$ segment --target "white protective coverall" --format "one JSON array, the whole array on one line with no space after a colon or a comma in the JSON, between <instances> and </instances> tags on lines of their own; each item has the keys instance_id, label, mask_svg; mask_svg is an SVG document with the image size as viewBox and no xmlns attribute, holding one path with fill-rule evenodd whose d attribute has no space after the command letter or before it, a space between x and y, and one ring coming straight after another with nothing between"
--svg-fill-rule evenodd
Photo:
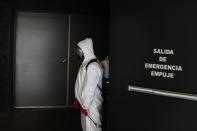
<instances>
[{"instance_id":1,"label":"white protective coverall","mask_svg":"<svg viewBox=\"0 0 197 131\"><path fill-rule=\"evenodd\" d=\"M89 116L85 116L81 111L81 122L83 131L99 131L103 130L99 127L97 129L95 125L89 117L90 117L99 125L101 125L101 121L102 117L100 113L102 105L103 99L101 95L101 91L100 88L102 88L102 83L103 69L100 64L96 62L91 62L93 63L89 64L87 69L86 71L86 66L90 60L97 58L94 54L92 38L86 38L86 39L79 42L78 45L82 50L84 55L84 59L79 69L75 84L75 98L77 98L81 106L85 109L87 109L88 115Z\"/></svg>"}]
</instances>

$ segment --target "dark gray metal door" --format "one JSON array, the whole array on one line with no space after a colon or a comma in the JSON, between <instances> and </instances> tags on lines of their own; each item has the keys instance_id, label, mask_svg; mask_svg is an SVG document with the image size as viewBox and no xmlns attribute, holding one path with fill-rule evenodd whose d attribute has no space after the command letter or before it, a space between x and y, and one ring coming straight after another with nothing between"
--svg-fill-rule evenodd
<instances>
[{"instance_id":1,"label":"dark gray metal door","mask_svg":"<svg viewBox=\"0 0 197 131\"><path fill-rule=\"evenodd\" d=\"M15 64L16 62L15 83L15 108L30 107L62 107L66 106L67 92L67 64L68 50L69 20L69 16L64 14L49 13L31 12L18 12L16 20L16 57Z\"/></svg>"}]
</instances>

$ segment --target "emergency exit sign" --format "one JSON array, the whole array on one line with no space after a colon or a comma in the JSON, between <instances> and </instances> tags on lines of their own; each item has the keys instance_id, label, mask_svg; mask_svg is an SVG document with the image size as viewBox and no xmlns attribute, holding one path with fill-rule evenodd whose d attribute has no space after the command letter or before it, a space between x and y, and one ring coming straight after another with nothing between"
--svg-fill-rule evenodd
<instances>
[{"instance_id":1,"label":"emergency exit sign","mask_svg":"<svg viewBox=\"0 0 197 131\"><path fill-rule=\"evenodd\" d=\"M183 71L183 67L181 65L177 65L172 63L169 63L168 60L169 59L175 55L173 54L177 53L172 49L159 49L156 48L152 49L153 56L154 55L155 55L157 59L156 62L146 62L144 65L145 69L148 70L149 70L150 76L156 77L169 78L175 78L176 72L181 72Z\"/></svg>"}]
</instances>

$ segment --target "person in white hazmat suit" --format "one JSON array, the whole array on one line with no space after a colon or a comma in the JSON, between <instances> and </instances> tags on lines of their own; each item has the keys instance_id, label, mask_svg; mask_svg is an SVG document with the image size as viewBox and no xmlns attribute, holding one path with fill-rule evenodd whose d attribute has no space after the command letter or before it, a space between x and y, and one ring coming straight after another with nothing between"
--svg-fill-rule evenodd
<instances>
[{"instance_id":1,"label":"person in white hazmat suit","mask_svg":"<svg viewBox=\"0 0 197 131\"><path fill-rule=\"evenodd\" d=\"M101 131L101 122L102 118L101 113L103 100L101 92L102 84L103 69L101 65L99 64L100 62L96 59L93 48L93 42L91 38L86 38L78 43L77 45L76 54L79 59L82 63L79 69L75 84L75 94L74 105L76 109L80 108L81 112L81 123L83 131ZM97 60L98 61L91 61L93 60Z\"/></svg>"}]
</instances>

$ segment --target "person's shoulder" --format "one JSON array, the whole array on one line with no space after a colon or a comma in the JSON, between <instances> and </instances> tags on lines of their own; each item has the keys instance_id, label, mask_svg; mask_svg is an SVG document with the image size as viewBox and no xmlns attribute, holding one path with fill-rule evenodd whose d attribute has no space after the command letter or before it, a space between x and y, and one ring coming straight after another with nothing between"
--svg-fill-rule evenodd
<instances>
[{"instance_id":1,"label":"person's shoulder","mask_svg":"<svg viewBox=\"0 0 197 131\"><path fill-rule=\"evenodd\" d=\"M93 62L91 63L90 63L87 69L88 70L90 71L93 70L100 72L102 72L103 69L100 63L98 62Z\"/></svg>"},{"instance_id":2,"label":"person's shoulder","mask_svg":"<svg viewBox=\"0 0 197 131\"><path fill-rule=\"evenodd\" d=\"M88 69L89 67L92 68L98 68L102 65L98 62L93 62L89 64Z\"/></svg>"}]
</instances>

